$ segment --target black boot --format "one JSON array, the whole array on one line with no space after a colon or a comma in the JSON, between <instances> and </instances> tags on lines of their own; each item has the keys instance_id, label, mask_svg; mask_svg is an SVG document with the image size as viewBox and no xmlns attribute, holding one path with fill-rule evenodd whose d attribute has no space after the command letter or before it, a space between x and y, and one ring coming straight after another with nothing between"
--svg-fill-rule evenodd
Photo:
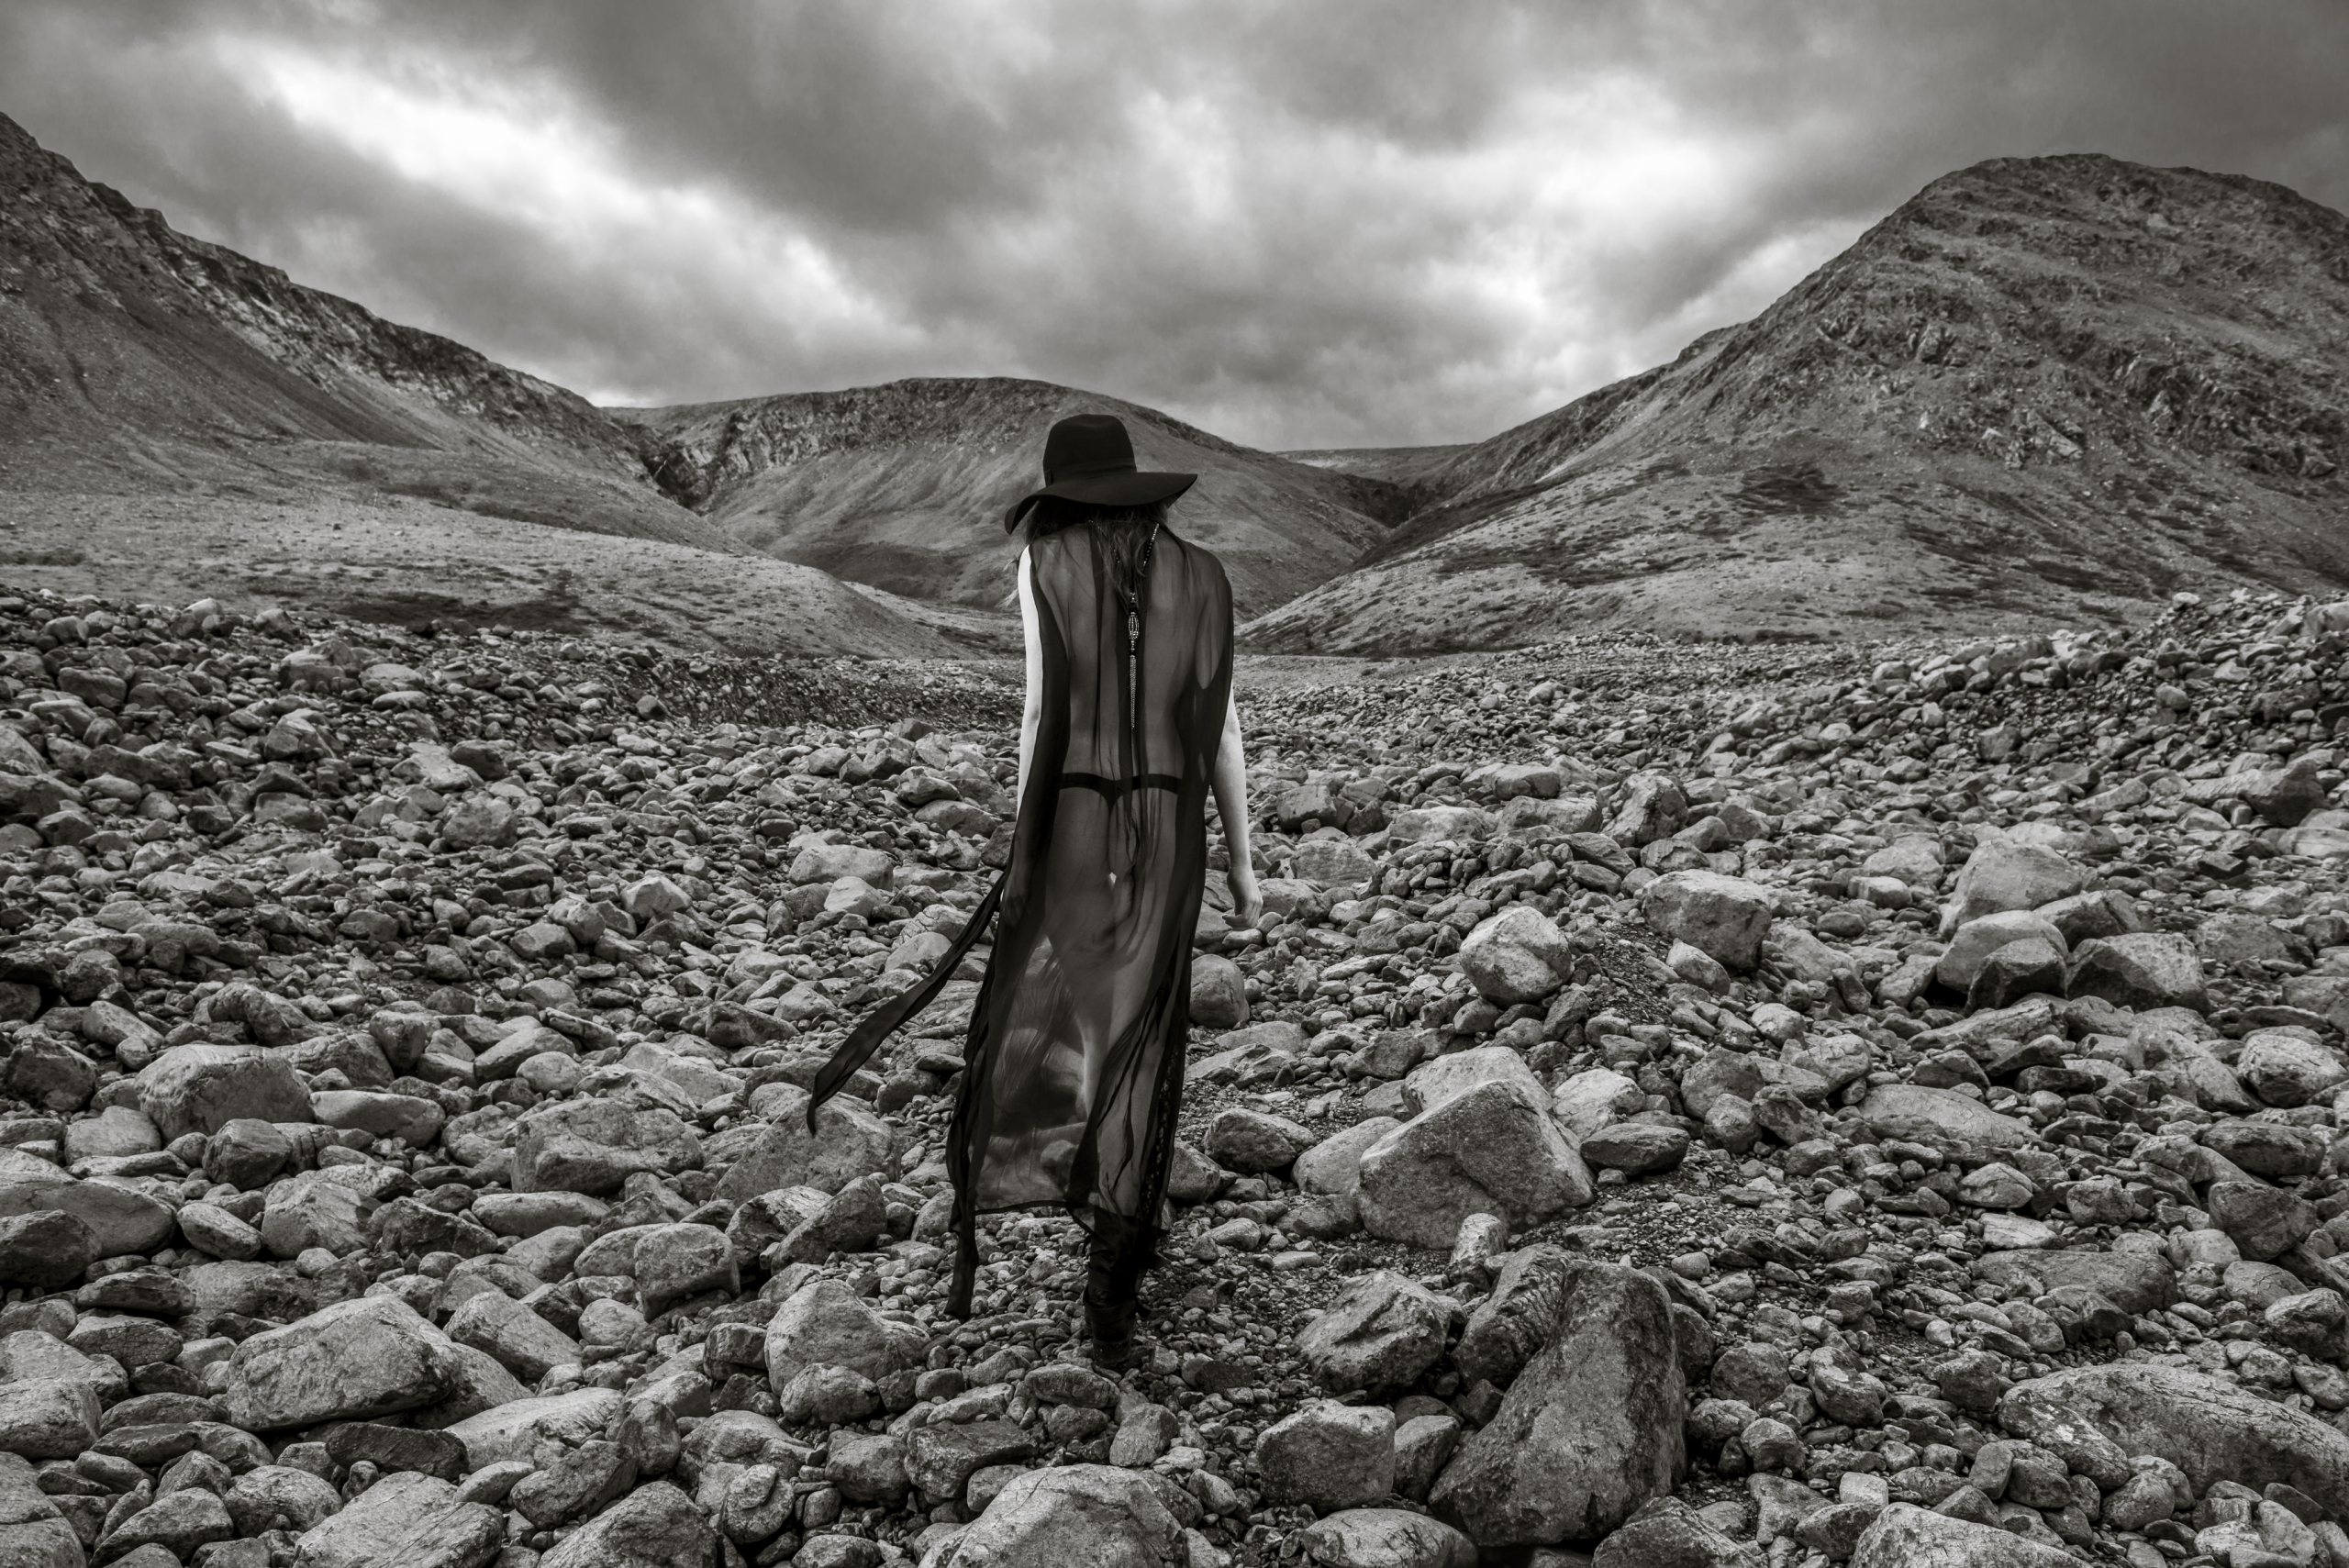
<instances>
[{"instance_id":1,"label":"black boot","mask_svg":"<svg viewBox=\"0 0 2349 1568\"><path fill-rule=\"evenodd\" d=\"M1146 1358L1151 1346L1135 1329L1140 1277L1150 1261L1149 1248L1138 1244L1130 1233L1097 1233L1091 1245L1085 1305L1085 1324L1094 1362L1105 1371L1116 1373L1129 1370Z\"/></svg>"}]
</instances>

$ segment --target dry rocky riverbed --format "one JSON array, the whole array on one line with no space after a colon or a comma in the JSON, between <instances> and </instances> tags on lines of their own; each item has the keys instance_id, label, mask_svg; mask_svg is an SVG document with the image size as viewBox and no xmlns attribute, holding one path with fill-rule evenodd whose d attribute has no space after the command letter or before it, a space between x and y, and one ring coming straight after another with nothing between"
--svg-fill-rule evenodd
<instances>
[{"instance_id":1,"label":"dry rocky riverbed","mask_svg":"<svg viewBox=\"0 0 2349 1568\"><path fill-rule=\"evenodd\" d=\"M1269 912L1259 930L1200 921L1192 1071L1165 1264L1146 1288L1154 1361L1119 1382L1092 1372L1073 1332L1083 1252L1064 1218L990 1219L977 1318L943 1317L944 1132L975 966L806 1132L804 1083L853 1020L936 962L1002 856L1015 691L992 673L918 664L755 669L540 636L436 638L313 618L0 597L0 1563L351 1567L1319 1563L1325 1568L1984 1563L2349 1568L2349 1141L2335 1142L2349 1088L2349 801L2332 736L2349 714L2349 606L2184 601L2146 628L1998 645L1798 650L1579 642L1261 693L1247 713Z\"/></svg>"}]
</instances>

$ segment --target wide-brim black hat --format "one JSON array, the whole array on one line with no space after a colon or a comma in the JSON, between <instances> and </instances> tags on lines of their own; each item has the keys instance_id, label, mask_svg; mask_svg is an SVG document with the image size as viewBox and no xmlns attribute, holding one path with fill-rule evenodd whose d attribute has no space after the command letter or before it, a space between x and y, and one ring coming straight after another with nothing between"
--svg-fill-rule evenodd
<instances>
[{"instance_id":1,"label":"wide-brim black hat","mask_svg":"<svg viewBox=\"0 0 2349 1568\"><path fill-rule=\"evenodd\" d=\"M1044 486L1021 497L1007 513L1006 531L1014 530L1030 509L1041 498L1055 497L1089 505L1114 507L1133 507L1171 500L1184 494L1197 479L1195 473L1138 472L1131 440L1120 420L1111 415L1077 415L1058 421L1048 434L1042 462Z\"/></svg>"}]
</instances>

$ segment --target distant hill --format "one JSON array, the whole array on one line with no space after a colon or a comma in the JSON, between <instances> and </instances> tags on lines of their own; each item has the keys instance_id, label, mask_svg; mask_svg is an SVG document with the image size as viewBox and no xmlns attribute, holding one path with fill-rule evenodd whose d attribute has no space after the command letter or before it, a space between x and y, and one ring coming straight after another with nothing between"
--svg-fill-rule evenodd
<instances>
[{"instance_id":1,"label":"distant hill","mask_svg":"<svg viewBox=\"0 0 2349 1568\"><path fill-rule=\"evenodd\" d=\"M1609 627L1699 636L1807 637L1872 633L1899 623L1995 623L2131 613L2190 577L2326 593L2349 582L2349 218L2278 186L2244 178L2074 156L1989 161L1937 180L1750 322L1703 336L1677 358L1449 456L1336 454L1351 469L1409 486L1424 504L1339 577L1255 621L1247 637L1266 651L1367 653L1510 645Z\"/></svg>"},{"instance_id":2,"label":"distant hill","mask_svg":"<svg viewBox=\"0 0 2349 1568\"><path fill-rule=\"evenodd\" d=\"M785 563L738 560L750 552L651 484L637 454L637 435L573 393L290 280L282 271L175 231L160 213L136 207L0 116L0 575L11 581L175 598L292 599L378 618L483 620L607 630L744 651L941 653L1000 639ZM712 591L746 594L743 606L716 605Z\"/></svg>"},{"instance_id":3,"label":"distant hill","mask_svg":"<svg viewBox=\"0 0 2349 1568\"><path fill-rule=\"evenodd\" d=\"M1127 423L1142 468L1197 473L1202 478L1174 509L1174 527L1223 559L1242 615L1260 613L1328 579L1385 537L1385 518L1408 510L1395 485L1241 447L1148 407L1048 383L1007 378L927 379L860 388L662 408L612 410L642 428L646 464L663 489L755 550L915 598L994 607L1008 602L1016 554L1001 527L1005 507L1036 484L1045 433L1057 419L1079 412L1110 412Z\"/></svg>"}]
</instances>

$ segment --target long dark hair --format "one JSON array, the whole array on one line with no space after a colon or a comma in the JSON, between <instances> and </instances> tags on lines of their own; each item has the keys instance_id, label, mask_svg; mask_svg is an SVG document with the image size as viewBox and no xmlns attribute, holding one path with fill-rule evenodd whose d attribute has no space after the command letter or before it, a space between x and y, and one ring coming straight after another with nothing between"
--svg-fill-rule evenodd
<instances>
[{"instance_id":1,"label":"long dark hair","mask_svg":"<svg viewBox=\"0 0 2349 1568\"><path fill-rule=\"evenodd\" d=\"M1170 503L1163 501L1134 507L1110 507L1048 496L1039 499L1026 519L1027 539L1031 543L1075 527L1091 527L1108 554L1113 582L1129 592L1141 570L1143 552L1149 548L1153 532L1166 523Z\"/></svg>"}]
</instances>

